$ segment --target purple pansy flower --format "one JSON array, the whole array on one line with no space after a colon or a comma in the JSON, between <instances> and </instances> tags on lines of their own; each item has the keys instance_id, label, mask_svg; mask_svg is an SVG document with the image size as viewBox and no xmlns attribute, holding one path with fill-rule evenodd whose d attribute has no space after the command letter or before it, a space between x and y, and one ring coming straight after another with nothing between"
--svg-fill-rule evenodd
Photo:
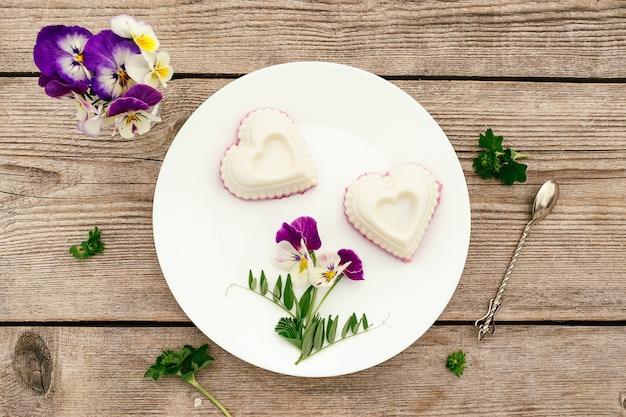
<instances>
[{"instance_id":1,"label":"purple pansy flower","mask_svg":"<svg viewBox=\"0 0 626 417\"><path fill-rule=\"evenodd\" d=\"M88 30L81 27L75 26L68 27L63 25L45 26L38 34L37 39L33 54L35 64L39 68L43 75L51 77L59 77L68 83L81 82L87 83L91 76L84 64L84 48L88 40L93 35Z\"/></svg>"},{"instance_id":2,"label":"purple pansy flower","mask_svg":"<svg viewBox=\"0 0 626 417\"><path fill-rule=\"evenodd\" d=\"M151 123L160 121L159 117L154 115L148 111L151 107L157 105L162 99L162 94L154 88L144 84L138 84L131 87L125 92L123 96L113 101L110 105L107 112L107 117L115 117L116 130L125 138L131 138L136 134L142 134L148 131L151 127Z\"/></svg>"},{"instance_id":3,"label":"purple pansy flower","mask_svg":"<svg viewBox=\"0 0 626 417\"><path fill-rule=\"evenodd\" d=\"M296 219L290 224L284 223L276 235L277 248L275 260L285 269L289 271L294 284L298 286L305 286L308 282L308 271L310 266L310 256L309 251L318 250L321 246L321 241L318 233L316 221L310 217L304 216Z\"/></svg>"},{"instance_id":4,"label":"purple pansy flower","mask_svg":"<svg viewBox=\"0 0 626 417\"><path fill-rule=\"evenodd\" d=\"M317 257L317 263L315 267L310 270L309 279L310 283L316 287L327 287L332 285L343 276L345 276L353 280L363 280L363 274L362 263L360 259L353 250L346 249L342 249L335 253L324 253Z\"/></svg>"},{"instance_id":5,"label":"purple pansy flower","mask_svg":"<svg viewBox=\"0 0 626 417\"><path fill-rule=\"evenodd\" d=\"M309 280L312 285L316 287L325 287L330 286L341 277L344 270L347 266L340 263L340 256L336 253L325 253L318 256L317 259L316 266L310 270Z\"/></svg>"},{"instance_id":6,"label":"purple pansy flower","mask_svg":"<svg viewBox=\"0 0 626 417\"><path fill-rule=\"evenodd\" d=\"M107 101L122 96L130 87L137 83L128 74L126 70L126 61L129 57L140 53L139 48L132 42L115 34L110 30L105 30L91 37L85 46L84 59L84 63L87 69L92 72L93 76L92 81L92 88L99 97Z\"/></svg>"}]
</instances>

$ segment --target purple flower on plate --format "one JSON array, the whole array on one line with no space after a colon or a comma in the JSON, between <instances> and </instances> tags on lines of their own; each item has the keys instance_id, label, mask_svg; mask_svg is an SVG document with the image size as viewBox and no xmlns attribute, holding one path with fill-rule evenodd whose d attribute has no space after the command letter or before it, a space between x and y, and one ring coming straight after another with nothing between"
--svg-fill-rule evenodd
<instances>
[{"instance_id":1,"label":"purple flower on plate","mask_svg":"<svg viewBox=\"0 0 626 417\"><path fill-rule=\"evenodd\" d=\"M68 83L80 82L88 83L91 75L84 64L84 49L87 42L92 36L91 32L79 26L73 26L69 27L62 25L45 26L38 34L33 53L34 61L43 75L50 77L57 77Z\"/></svg>"},{"instance_id":2,"label":"purple flower on plate","mask_svg":"<svg viewBox=\"0 0 626 417\"><path fill-rule=\"evenodd\" d=\"M332 285L335 281L341 277L343 272L347 265L341 265L340 262L341 259L337 253L325 253L318 256L316 260L316 266L310 269L309 280L312 285L316 287L327 287Z\"/></svg>"},{"instance_id":3,"label":"purple flower on plate","mask_svg":"<svg viewBox=\"0 0 626 417\"><path fill-rule=\"evenodd\" d=\"M110 30L105 30L91 37L85 46L84 57L84 64L89 71L93 74L92 83L92 89L103 100L111 100L122 96L129 88L137 83L136 81L131 78L126 69L126 61L132 56L140 53L139 48L133 42L121 37Z\"/></svg>"},{"instance_id":4,"label":"purple flower on plate","mask_svg":"<svg viewBox=\"0 0 626 417\"><path fill-rule=\"evenodd\" d=\"M318 250L321 246L321 241L318 233L316 220L310 217L304 216L296 219L290 224L284 223L276 234L277 247L275 260L280 266L289 271L294 284L298 286L305 286L308 282L308 273L311 266L310 251Z\"/></svg>"},{"instance_id":5,"label":"purple flower on plate","mask_svg":"<svg viewBox=\"0 0 626 417\"><path fill-rule=\"evenodd\" d=\"M119 98L113 101L108 108L107 113L107 117L115 117L115 130L119 131L120 135L125 138L131 138L136 134L142 134L150 130L152 123L160 121L160 118L150 112L150 108L158 104L162 99L162 94L154 88L144 84L138 84L131 87Z\"/></svg>"},{"instance_id":6,"label":"purple flower on plate","mask_svg":"<svg viewBox=\"0 0 626 417\"><path fill-rule=\"evenodd\" d=\"M316 266L310 269L309 279L310 283L316 287L327 287L332 285L343 276L345 276L353 280L363 280L363 274L362 263L360 259L353 250L346 249L342 249L335 253L324 253L317 257Z\"/></svg>"}]
</instances>

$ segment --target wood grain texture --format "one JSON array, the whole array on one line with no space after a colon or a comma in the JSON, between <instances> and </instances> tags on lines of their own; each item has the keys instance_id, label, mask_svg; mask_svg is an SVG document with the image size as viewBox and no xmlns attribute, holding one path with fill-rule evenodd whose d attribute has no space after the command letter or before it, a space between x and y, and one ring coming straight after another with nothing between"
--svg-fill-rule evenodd
<instances>
[{"instance_id":1,"label":"wood grain texture","mask_svg":"<svg viewBox=\"0 0 626 417\"><path fill-rule=\"evenodd\" d=\"M202 1L135 1L130 8L113 1L85 2L62 0L52 2L8 0L4 2L0 38L4 58L0 63L0 73L37 71L32 60L32 48L41 27L53 24L82 25L95 33L108 27L108 19L117 14L126 13L147 21L155 28L164 49L170 52L177 73L242 74L273 64L306 60L332 61L354 65L379 74L408 76L626 78L626 8L623 2L579 0L530 2L522 0L443 2L433 0L408 2L400 0L328 1L299 0L259 1L236 0Z\"/></svg>"},{"instance_id":2,"label":"wood grain texture","mask_svg":"<svg viewBox=\"0 0 626 417\"><path fill-rule=\"evenodd\" d=\"M622 110L626 105L626 86L613 84L409 81L395 82L423 105L441 125L456 150L467 179L472 209L472 236L467 262L460 284L441 320L473 320L483 315L498 286L528 217L534 194L542 182L552 177L561 182L561 198L551 216L533 228L508 286L498 318L504 320L626 320L621 261L626 244L626 124ZM162 122L148 134L128 141L108 138L87 139L73 128L71 104L50 107L51 99L44 97L32 78L14 80L0 79L0 276L0 321L160 320L187 321L171 295L162 276L154 248L151 223L152 197L161 162L176 132L194 109L229 80L176 80L167 88ZM489 126L504 137L507 145L530 155L527 183L508 187L473 175L471 164L478 151L477 136ZM107 247L105 254L80 263L67 255L68 246L79 243L95 224L101 228ZM24 105L31 96L39 97L34 109L47 129L40 129L31 119L32 106Z\"/></svg>"},{"instance_id":3,"label":"wood grain texture","mask_svg":"<svg viewBox=\"0 0 626 417\"><path fill-rule=\"evenodd\" d=\"M198 379L237 416L458 416L626 416L625 338L626 308L622 261L626 248L626 3L617 0L513 1L293 0L136 0L130 5L110 0L93 2L73 0L34 1L5 0L0 7L0 246L0 417L169 416L220 416L220 411L190 386L173 378L155 383L142 375L162 350L208 342L216 361ZM269 65L304 60L330 61L352 65L389 78L424 106L447 133L465 174L471 203L472 236L466 264L457 290L437 323L409 348L385 363L352 375L320 379L287 377L256 368L223 351L192 326L172 296L159 267L152 234L152 198L161 163L181 126L203 101L238 76ZM110 17L126 12L152 24L177 73L164 93L163 121L145 135L129 140L105 137L87 138L74 129L73 105L47 98L38 86L32 52L39 29L50 24L81 25L95 32L107 28ZM535 192L546 179L559 180L562 194L552 215L533 227L503 297L495 334L478 343L474 320L483 315L498 286L526 222ZM471 162L478 153L478 134L488 128L505 137L505 144L528 155L528 182L510 187L474 175ZM81 262L71 258L67 248L83 240L93 226L101 227L106 253ZM460 348L467 353L468 369L460 379L444 369L445 357Z\"/></svg>"},{"instance_id":4,"label":"wood grain texture","mask_svg":"<svg viewBox=\"0 0 626 417\"><path fill-rule=\"evenodd\" d=\"M535 416L539 417L564 416L625 416L626 381L620 365L626 360L626 347L622 327L554 326L502 326L492 338L480 343L476 341L474 329L469 326L435 326L407 350L385 363L356 374L330 378L312 379L283 376L256 368L230 355L208 341L195 328L59 327L5 327L0 330L0 385L3 389L0 404L0 416L118 416L139 415L162 416L217 416L221 413L195 389L174 377L155 382L142 375L164 348L177 350L184 344L210 344L210 353L217 361L198 374L198 380L227 407L234 416L292 416L301 409L306 415L358 417L379 416ZM18 342L24 334L39 337L49 349L53 369L50 389L44 396L30 388L14 370L14 362L21 353ZM467 358L467 369L459 379L444 367L446 356L457 349L463 349Z\"/></svg>"}]
</instances>

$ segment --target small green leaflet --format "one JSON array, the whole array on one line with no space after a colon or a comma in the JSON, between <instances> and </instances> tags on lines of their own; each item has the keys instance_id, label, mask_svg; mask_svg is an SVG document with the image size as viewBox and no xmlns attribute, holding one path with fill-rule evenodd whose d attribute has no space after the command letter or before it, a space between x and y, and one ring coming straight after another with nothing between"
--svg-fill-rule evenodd
<instances>
[{"instance_id":1,"label":"small green leaflet","mask_svg":"<svg viewBox=\"0 0 626 417\"><path fill-rule=\"evenodd\" d=\"M88 258L104 251L105 246L103 242L100 241L100 230L95 226L93 230L89 231L88 239L84 241L79 245L70 246L69 253L76 258L81 259Z\"/></svg>"}]
</instances>

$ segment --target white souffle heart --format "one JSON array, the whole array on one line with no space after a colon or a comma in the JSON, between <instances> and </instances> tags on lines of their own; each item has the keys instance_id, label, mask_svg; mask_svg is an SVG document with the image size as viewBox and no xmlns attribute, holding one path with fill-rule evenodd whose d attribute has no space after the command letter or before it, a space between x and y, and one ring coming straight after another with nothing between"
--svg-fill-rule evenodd
<instances>
[{"instance_id":1,"label":"white souffle heart","mask_svg":"<svg viewBox=\"0 0 626 417\"><path fill-rule=\"evenodd\" d=\"M251 112L242 120L237 133L238 142L228 148L221 162L220 172L225 188L235 196L248 200L281 198L297 193L302 193L317 184L316 171L306 146L293 121L283 112L276 109L265 108Z\"/></svg>"},{"instance_id":2,"label":"white souffle heart","mask_svg":"<svg viewBox=\"0 0 626 417\"><path fill-rule=\"evenodd\" d=\"M386 174L371 173L363 174L347 188L343 198L346 217L353 227L369 240L394 256L405 262L410 262L439 204L442 185L434 177L430 171L420 165L411 163L396 166Z\"/></svg>"}]
</instances>

